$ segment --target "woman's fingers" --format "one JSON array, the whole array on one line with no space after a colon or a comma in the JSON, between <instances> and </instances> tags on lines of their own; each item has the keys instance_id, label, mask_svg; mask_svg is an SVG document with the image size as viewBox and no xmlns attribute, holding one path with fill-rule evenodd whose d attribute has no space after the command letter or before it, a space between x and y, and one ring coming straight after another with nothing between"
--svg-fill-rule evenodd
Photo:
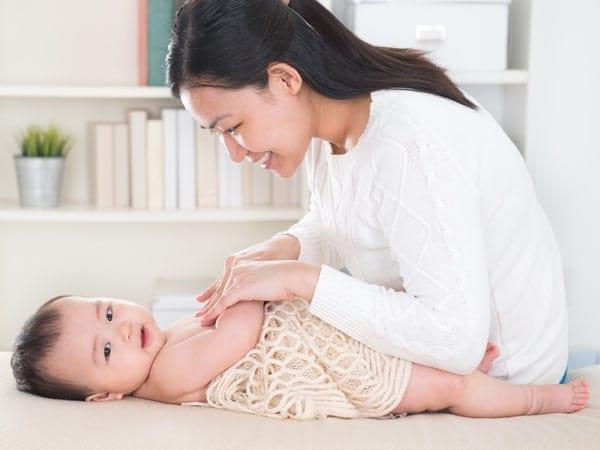
<instances>
[{"instance_id":1,"label":"woman's fingers","mask_svg":"<svg viewBox=\"0 0 600 450\"><path fill-rule=\"evenodd\" d=\"M225 284L222 284L208 303L208 304L199 311L196 315L197 317L201 316L205 316L209 313L213 311L216 306L221 301L224 288Z\"/></svg>"},{"instance_id":2,"label":"woman's fingers","mask_svg":"<svg viewBox=\"0 0 600 450\"><path fill-rule=\"evenodd\" d=\"M238 302L237 298L230 294L219 297L221 298L216 302L214 306L200 317L203 326L209 322L214 322L224 310L232 306Z\"/></svg>"},{"instance_id":3,"label":"woman's fingers","mask_svg":"<svg viewBox=\"0 0 600 450\"><path fill-rule=\"evenodd\" d=\"M196 317L200 316L213 307L216 302L218 302L223 291L227 285L230 272L226 270L219 279L217 286L212 295L204 306L196 313Z\"/></svg>"},{"instance_id":4,"label":"woman's fingers","mask_svg":"<svg viewBox=\"0 0 600 450\"><path fill-rule=\"evenodd\" d=\"M198 316L202 314L212 307L219 298L222 290L220 287L214 291L212 295L206 303L196 314L196 316Z\"/></svg>"},{"instance_id":5,"label":"woman's fingers","mask_svg":"<svg viewBox=\"0 0 600 450\"><path fill-rule=\"evenodd\" d=\"M224 290L227 289L230 283L233 269L238 263L244 260L238 255L231 255L226 259L224 271L219 279L204 293L202 298L208 298L208 300L205 304L195 315L197 318L213 308L215 304L219 301ZM207 294L209 290L211 294Z\"/></svg>"},{"instance_id":6,"label":"woman's fingers","mask_svg":"<svg viewBox=\"0 0 600 450\"><path fill-rule=\"evenodd\" d=\"M203 318L201 318L200 321L201 326L202 326L206 327L211 326L215 323L217 319L216 318L210 319L212 320L207 320Z\"/></svg>"},{"instance_id":7,"label":"woman's fingers","mask_svg":"<svg viewBox=\"0 0 600 450\"><path fill-rule=\"evenodd\" d=\"M196 297L196 301L200 303L204 302L211 297L215 290L219 280L218 280L214 282L206 289L200 294Z\"/></svg>"}]
</instances>

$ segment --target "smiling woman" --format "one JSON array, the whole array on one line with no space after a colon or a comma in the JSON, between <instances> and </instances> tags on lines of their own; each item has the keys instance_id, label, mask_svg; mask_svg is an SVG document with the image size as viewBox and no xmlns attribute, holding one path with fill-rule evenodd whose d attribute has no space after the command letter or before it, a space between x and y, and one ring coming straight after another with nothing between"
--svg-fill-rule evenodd
<instances>
[{"instance_id":1,"label":"smiling woman","mask_svg":"<svg viewBox=\"0 0 600 450\"><path fill-rule=\"evenodd\" d=\"M265 243L236 253L227 258L222 276L197 298L210 306L201 316L208 324L239 301L270 301L274 291L307 299L311 313L365 345L383 353L450 373L467 374L476 370L489 341L500 350L489 374L516 383L558 383L565 373L567 360L567 315L561 256L551 226L536 196L530 175L519 151L493 117L446 76L445 71L416 49L377 47L359 39L316 0L190 0L176 14L167 60L167 77L172 93L203 127L216 126L232 161L268 159L264 166L289 179L305 161L311 209L302 220ZM313 138L326 142L321 148L308 146Z\"/></svg>"},{"instance_id":2,"label":"smiling woman","mask_svg":"<svg viewBox=\"0 0 600 450\"><path fill-rule=\"evenodd\" d=\"M269 160L263 168L271 168L284 178L291 177L300 164L313 136L320 136L343 147L355 141L362 130L369 107L368 92L386 87L415 89L448 97L469 107L475 107L439 68L415 50L379 48L361 41L349 31L327 10L316 1L218 1L188 1L177 13L167 59L167 79L174 96L180 98L186 108L203 127L211 129L217 125L232 160L239 163L246 155L255 162L269 152ZM335 116L341 123L353 116L357 123L343 128L325 127L320 115ZM348 142L343 136L349 130L352 136ZM346 101L331 103L330 99ZM360 108L360 114L356 114L355 107Z\"/></svg>"}]
</instances>

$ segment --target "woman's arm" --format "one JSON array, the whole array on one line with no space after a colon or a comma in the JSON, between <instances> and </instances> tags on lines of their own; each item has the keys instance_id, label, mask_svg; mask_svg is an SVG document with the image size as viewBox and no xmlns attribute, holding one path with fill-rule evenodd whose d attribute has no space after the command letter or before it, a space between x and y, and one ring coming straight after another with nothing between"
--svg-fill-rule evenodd
<instances>
[{"instance_id":1,"label":"woman's arm","mask_svg":"<svg viewBox=\"0 0 600 450\"><path fill-rule=\"evenodd\" d=\"M379 221L382 232L388 239L393 262L389 270L398 270L404 280L405 293L369 283L322 265L310 308L311 312L363 343L379 351L447 371L466 374L475 370L484 353L489 332L490 292L482 222L480 218L479 195L476 182L466 178L457 163L449 158L447 152L423 138L401 142L394 140L384 141L385 149L377 153L373 162L373 187L369 200L372 213Z\"/></svg>"},{"instance_id":2,"label":"woman's arm","mask_svg":"<svg viewBox=\"0 0 600 450\"><path fill-rule=\"evenodd\" d=\"M233 365L257 344L262 328L264 317L263 302L240 302L224 311L218 318L213 329L208 329L169 348L160 357L159 365L156 369L158 373L162 374L157 381L158 389L164 398L177 398L196 391L205 386L218 375ZM168 374L178 374L175 378Z\"/></svg>"}]
</instances>

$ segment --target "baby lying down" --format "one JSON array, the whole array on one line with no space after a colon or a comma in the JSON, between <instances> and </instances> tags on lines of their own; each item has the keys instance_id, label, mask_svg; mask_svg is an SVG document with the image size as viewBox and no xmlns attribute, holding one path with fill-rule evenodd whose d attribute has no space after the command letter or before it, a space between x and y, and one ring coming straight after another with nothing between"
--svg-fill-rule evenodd
<instances>
[{"instance_id":1,"label":"baby lying down","mask_svg":"<svg viewBox=\"0 0 600 450\"><path fill-rule=\"evenodd\" d=\"M577 380L565 385L515 385L492 378L479 370L467 375L456 375L381 354L358 342L309 313L307 302L301 299L278 302L239 302L223 312L212 327L203 327L194 315L181 319L163 332L143 305L117 299L62 296L49 300L26 322L14 345L11 365L19 390L51 398L92 401L117 400L129 395L167 403L212 406L279 418L316 419L329 416L389 418L408 413L443 410L469 417L504 417L529 414L568 413L583 409L590 397L587 381ZM496 354L487 352L479 369L487 370Z\"/></svg>"}]
</instances>

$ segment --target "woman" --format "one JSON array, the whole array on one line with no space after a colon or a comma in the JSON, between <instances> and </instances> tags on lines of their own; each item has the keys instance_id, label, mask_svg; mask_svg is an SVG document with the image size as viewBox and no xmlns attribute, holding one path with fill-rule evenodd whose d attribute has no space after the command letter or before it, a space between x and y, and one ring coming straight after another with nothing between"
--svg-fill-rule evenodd
<instances>
[{"instance_id":1,"label":"woman","mask_svg":"<svg viewBox=\"0 0 600 450\"><path fill-rule=\"evenodd\" d=\"M488 373L515 383L556 383L565 378L567 357L567 314L560 256L552 229L537 199L532 182L519 151L487 111L455 86L440 68L415 50L376 47L359 40L316 0L192 0L177 12L167 63L167 76L172 92L202 126L219 133L233 162L250 159L284 178L290 178L306 159L311 196L310 213L288 230L262 243L228 257L222 276L197 298L209 304L197 314L209 325L223 310L242 300L270 301L297 296L310 300L310 312L375 350L449 372L467 374L477 367L490 341L500 352ZM313 137L325 141L324 148L307 149Z\"/></svg>"}]
</instances>

